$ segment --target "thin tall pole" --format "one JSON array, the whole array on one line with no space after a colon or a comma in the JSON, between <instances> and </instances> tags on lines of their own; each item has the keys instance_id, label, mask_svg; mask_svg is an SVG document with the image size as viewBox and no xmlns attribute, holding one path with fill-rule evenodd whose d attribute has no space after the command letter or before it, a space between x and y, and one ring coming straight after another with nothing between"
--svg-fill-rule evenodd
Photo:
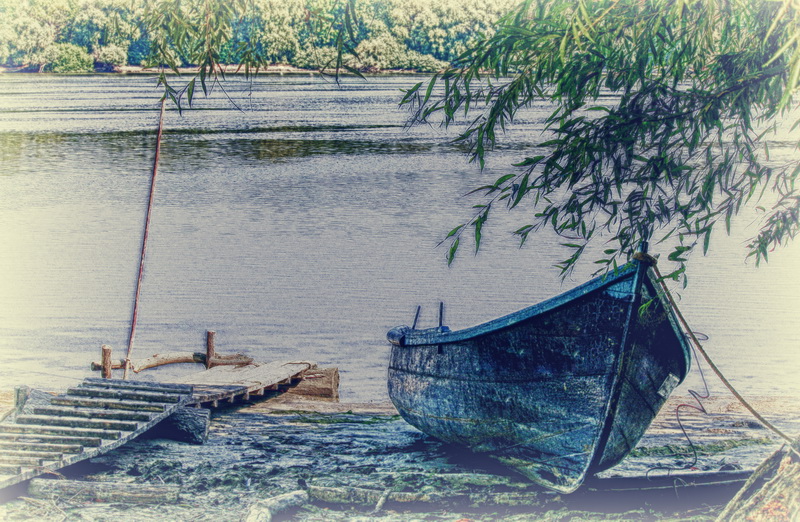
<instances>
[{"instance_id":1,"label":"thin tall pole","mask_svg":"<svg viewBox=\"0 0 800 522\"><path fill-rule=\"evenodd\" d=\"M160 152L164 118L166 95L161 101L159 121L155 154L150 184L149 199L146 215L141 251L137 285L135 294L133 311L127 352L124 367L123 379L127 379L131 361L130 357L133 349L138 315L140 294L142 285L146 254L152 210L154 199Z\"/></svg>"}]
</instances>

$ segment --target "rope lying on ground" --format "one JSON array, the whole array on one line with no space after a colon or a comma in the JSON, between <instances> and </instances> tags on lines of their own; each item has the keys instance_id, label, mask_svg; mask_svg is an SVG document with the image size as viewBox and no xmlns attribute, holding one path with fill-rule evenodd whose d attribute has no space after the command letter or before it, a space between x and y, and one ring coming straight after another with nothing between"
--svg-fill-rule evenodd
<instances>
[{"instance_id":1,"label":"rope lying on ground","mask_svg":"<svg viewBox=\"0 0 800 522\"><path fill-rule=\"evenodd\" d=\"M760 423L787 442L790 450L800 457L800 452L793 446L794 440L780 430L761 415L749 403L733 386L730 382L722 373L705 350L678 307L677 304L665 283L663 277L658 269L654 259L652 261L648 260L672 308L687 334L692 341L696 349L703 357L711 369L734 396Z\"/></svg>"}]
</instances>

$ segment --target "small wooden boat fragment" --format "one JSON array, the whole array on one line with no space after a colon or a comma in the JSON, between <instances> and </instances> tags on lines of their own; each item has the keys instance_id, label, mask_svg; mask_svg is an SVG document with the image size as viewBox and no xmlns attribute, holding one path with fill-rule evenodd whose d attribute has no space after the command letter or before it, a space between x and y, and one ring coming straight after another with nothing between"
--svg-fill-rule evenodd
<instances>
[{"instance_id":1,"label":"small wooden boat fragment","mask_svg":"<svg viewBox=\"0 0 800 522\"><path fill-rule=\"evenodd\" d=\"M638 260L554 298L475 327L451 332L446 326L422 330L400 325L386 335L392 346L388 377L389 396L404 419L425 433L445 441L462 444L479 453L485 453L514 468L538 484L566 494L580 487L586 476L613 467L633 449L674 388L686 377L690 363L690 348L666 299L662 295L645 255Z\"/></svg>"}]
</instances>

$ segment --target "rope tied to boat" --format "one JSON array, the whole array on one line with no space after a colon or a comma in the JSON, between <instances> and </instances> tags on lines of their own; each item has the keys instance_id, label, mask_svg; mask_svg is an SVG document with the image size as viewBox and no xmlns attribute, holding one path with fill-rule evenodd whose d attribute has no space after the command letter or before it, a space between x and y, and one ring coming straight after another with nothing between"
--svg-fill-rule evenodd
<instances>
[{"instance_id":1,"label":"rope tied to boat","mask_svg":"<svg viewBox=\"0 0 800 522\"><path fill-rule=\"evenodd\" d=\"M751 414L764 426L788 443L788 448L796 455L800 458L800 453L794 445L795 441L766 419L737 391L712 360L689 325L668 288L663 277L657 267L654 261L651 266L664 292L672 308L690 340L691 340L695 348L702 356L714 373L734 396L745 408ZM641 253L636 253L633 258L646 262L646 260L637 257ZM646 254L641 255L645 257L652 257Z\"/></svg>"}]
</instances>

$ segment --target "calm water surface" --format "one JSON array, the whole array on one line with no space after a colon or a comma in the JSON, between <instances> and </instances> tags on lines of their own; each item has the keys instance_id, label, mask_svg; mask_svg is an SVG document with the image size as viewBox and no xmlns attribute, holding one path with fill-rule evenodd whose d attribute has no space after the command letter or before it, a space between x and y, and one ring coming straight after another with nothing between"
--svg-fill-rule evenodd
<instances>
[{"instance_id":1,"label":"calm water surface","mask_svg":"<svg viewBox=\"0 0 800 522\"><path fill-rule=\"evenodd\" d=\"M566 254L548 234L532 237L522 251L509 232L522 216L499 212L489 221L485 247L477 257L467 251L448 269L438 241L470 213L466 191L509 170L525 145L536 140L546 108L529 111L507 135L482 176L448 140L455 133L434 127L404 128L408 114L397 106L401 89L418 81L411 77L375 78L337 86L316 78L300 76L228 81L226 88L239 110L218 90L182 115L171 109L167 116L134 357L173 351L203 351L205 330L216 330L218 351L246 353L260 360L309 360L341 368L343 399L361 401L384 400L388 351L384 333L396 324L411 323L416 305L422 304L421 327L435 324L439 300L446 302L446 321L453 329L472 325L545 299L582 282L594 270L588 266L563 283L551 265ZM121 358L126 348L158 114L158 94L153 77L3 75L0 81L0 381L3 388L24 384L57 390L90 375L88 363L99 358L100 344L110 344ZM696 330L708 335L707 349L745 394L800 397L800 295L800 244L775 252L768 265L757 269L744 261L744 242L757 231L756 215L742 217L732 237L717 236L712 242L712 255L692 260L689 289L680 291L682 309ZM150 375L161 378L190 370L165 366ZM699 386L696 373L685 386ZM713 390L722 393L722 387L711 379Z\"/></svg>"}]
</instances>

